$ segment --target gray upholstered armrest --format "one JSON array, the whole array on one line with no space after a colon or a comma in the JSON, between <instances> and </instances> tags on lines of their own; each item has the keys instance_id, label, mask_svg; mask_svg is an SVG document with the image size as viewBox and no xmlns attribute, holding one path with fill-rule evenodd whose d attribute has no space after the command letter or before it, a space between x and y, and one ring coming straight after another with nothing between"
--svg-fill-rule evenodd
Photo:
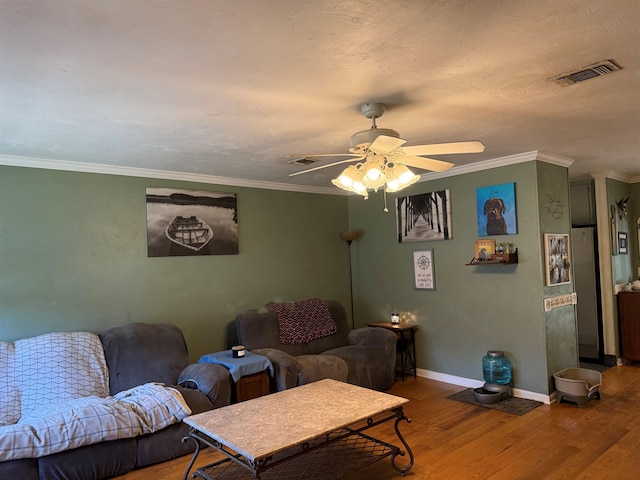
<instances>
[{"instance_id":1,"label":"gray upholstered armrest","mask_svg":"<svg viewBox=\"0 0 640 480\"><path fill-rule=\"evenodd\" d=\"M221 365L209 363L189 364L180 374L178 380L178 384L184 387L196 388L202 392L208 397L215 408L223 406L229 405L231 397L231 378L228 370Z\"/></svg>"},{"instance_id":2,"label":"gray upholstered armrest","mask_svg":"<svg viewBox=\"0 0 640 480\"><path fill-rule=\"evenodd\" d=\"M397 337L395 333L389 330L383 328L367 327L351 330L348 335L348 340L350 345L357 345L378 346L383 347L388 355L395 355Z\"/></svg>"},{"instance_id":3,"label":"gray upholstered armrest","mask_svg":"<svg viewBox=\"0 0 640 480\"><path fill-rule=\"evenodd\" d=\"M253 353L265 356L272 362L274 369L274 374L277 390L282 391L297 386L298 375L301 367L298 361L292 356L280 350L271 348L262 348L251 350Z\"/></svg>"}]
</instances>

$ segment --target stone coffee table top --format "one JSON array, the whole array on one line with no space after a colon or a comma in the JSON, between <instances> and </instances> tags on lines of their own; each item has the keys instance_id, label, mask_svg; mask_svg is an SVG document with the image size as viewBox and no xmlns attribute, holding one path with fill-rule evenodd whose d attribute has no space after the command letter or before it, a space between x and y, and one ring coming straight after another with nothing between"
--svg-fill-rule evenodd
<instances>
[{"instance_id":1,"label":"stone coffee table top","mask_svg":"<svg viewBox=\"0 0 640 480\"><path fill-rule=\"evenodd\" d=\"M251 461L265 458L283 450L303 443L388 410L392 410L408 403L407 399L338 381L327 379L280 392L190 416L182 420L188 425L235 451Z\"/></svg>"}]
</instances>

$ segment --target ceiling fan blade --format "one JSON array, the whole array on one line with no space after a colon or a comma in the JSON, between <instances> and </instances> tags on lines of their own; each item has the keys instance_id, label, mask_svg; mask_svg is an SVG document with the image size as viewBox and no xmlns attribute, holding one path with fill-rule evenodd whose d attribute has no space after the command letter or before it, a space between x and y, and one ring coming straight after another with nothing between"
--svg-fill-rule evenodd
<instances>
[{"instance_id":1,"label":"ceiling fan blade","mask_svg":"<svg viewBox=\"0 0 640 480\"><path fill-rule=\"evenodd\" d=\"M368 149L376 153L384 154L392 151L406 143L406 140L400 138L383 135L379 135L369 147Z\"/></svg>"},{"instance_id":2,"label":"ceiling fan blade","mask_svg":"<svg viewBox=\"0 0 640 480\"><path fill-rule=\"evenodd\" d=\"M483 152L485 148L484 144L478 141L470 141L466 142L459 142L425 145L409 146L403 147L403 150L406 155L437 155L452 154L475 153Z\"/></svg>"},{"instance_id":3,"label":"ceiling fan blade","mask_svg":"<svg viewBox=\"0 0 640 480\"><path fill-rule=\"evenodd\" d=\"M363 156L359 154L345 153L331 153L327 154L290 154L285 156L300 159L298 158L303 158L310 157L308 158L319 157L359 157Z\"/></svg>"},{"instance_id":4,"label":"ceiling fan blade","mask_svg":"<svg viewBox=\"0 0 640 480\"><path fill-rule=\"evenodd\" d=\"M318 170L336 165L350 162L354 162L366 158L363 156L357 156L357 158L352 158L331 163L305 170L289 174L290 177L299 175L307 173Z\"/></svg>"},{"instance_id":5,"label":"ceiling fan blade","mask_svg":"<svg viewBox=\"0 0 640 480\"><path fill-rule=\"evenodd\" d=\"M405 155L394 158L395 163L403 164L409 167L413 167L438 172L443 172L453 167L453 163L422 157Z\"/></svg>"}]
</instances>

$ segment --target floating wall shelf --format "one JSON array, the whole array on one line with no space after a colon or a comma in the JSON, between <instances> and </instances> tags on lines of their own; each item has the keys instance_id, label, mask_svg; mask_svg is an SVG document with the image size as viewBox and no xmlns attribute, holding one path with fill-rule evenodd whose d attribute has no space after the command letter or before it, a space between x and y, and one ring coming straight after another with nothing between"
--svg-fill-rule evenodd
<instances>
[{"instance_id":1,"label":"floating wall shelf","mask_svg":"<svg viewBox=\"0 0 640 480\"><path fill-rule=\"evenodd\" d=\"M518 263L518 250L517 247L513 253L495 254L491 255L491 260L479 260L475 258L469 263L465 264L468 266L498 266L509 265Z\"/></svg>"}]
</instances>

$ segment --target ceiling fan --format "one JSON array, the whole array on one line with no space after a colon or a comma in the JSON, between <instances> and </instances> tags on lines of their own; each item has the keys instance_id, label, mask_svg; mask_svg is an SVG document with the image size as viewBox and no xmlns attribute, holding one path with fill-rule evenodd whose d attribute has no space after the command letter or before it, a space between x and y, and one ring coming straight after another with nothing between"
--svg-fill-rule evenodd
<instances>
[{"instance_id":1,"label":"ceiling fan","mask_svg":"<svg viewBox=\"0 0 640 480\"><path fill-rule=\"evenodd\" d=\"M420 178L406 167L411 167L439 172L445 171L453 167L454 163L424 157L423 155L439 155L483 152L485 147L481 142L475 141L409 146L402 147L406 142L395 130L377 127L376 121L384 112L384 103L365 103L361 110L364 116L372 120L372 125L370 129L357 132L351 136L349 153L291 155L294 159L288 163L307 164L317 157L350 157L345 159L290 174L289 176L296 176L340 164L358 162L344 170L332 183L340 188L362 195L367 198L369 189L376 191L384 185L385 192L396 192L414 183Z\"/></svg>"}]
</instances>

